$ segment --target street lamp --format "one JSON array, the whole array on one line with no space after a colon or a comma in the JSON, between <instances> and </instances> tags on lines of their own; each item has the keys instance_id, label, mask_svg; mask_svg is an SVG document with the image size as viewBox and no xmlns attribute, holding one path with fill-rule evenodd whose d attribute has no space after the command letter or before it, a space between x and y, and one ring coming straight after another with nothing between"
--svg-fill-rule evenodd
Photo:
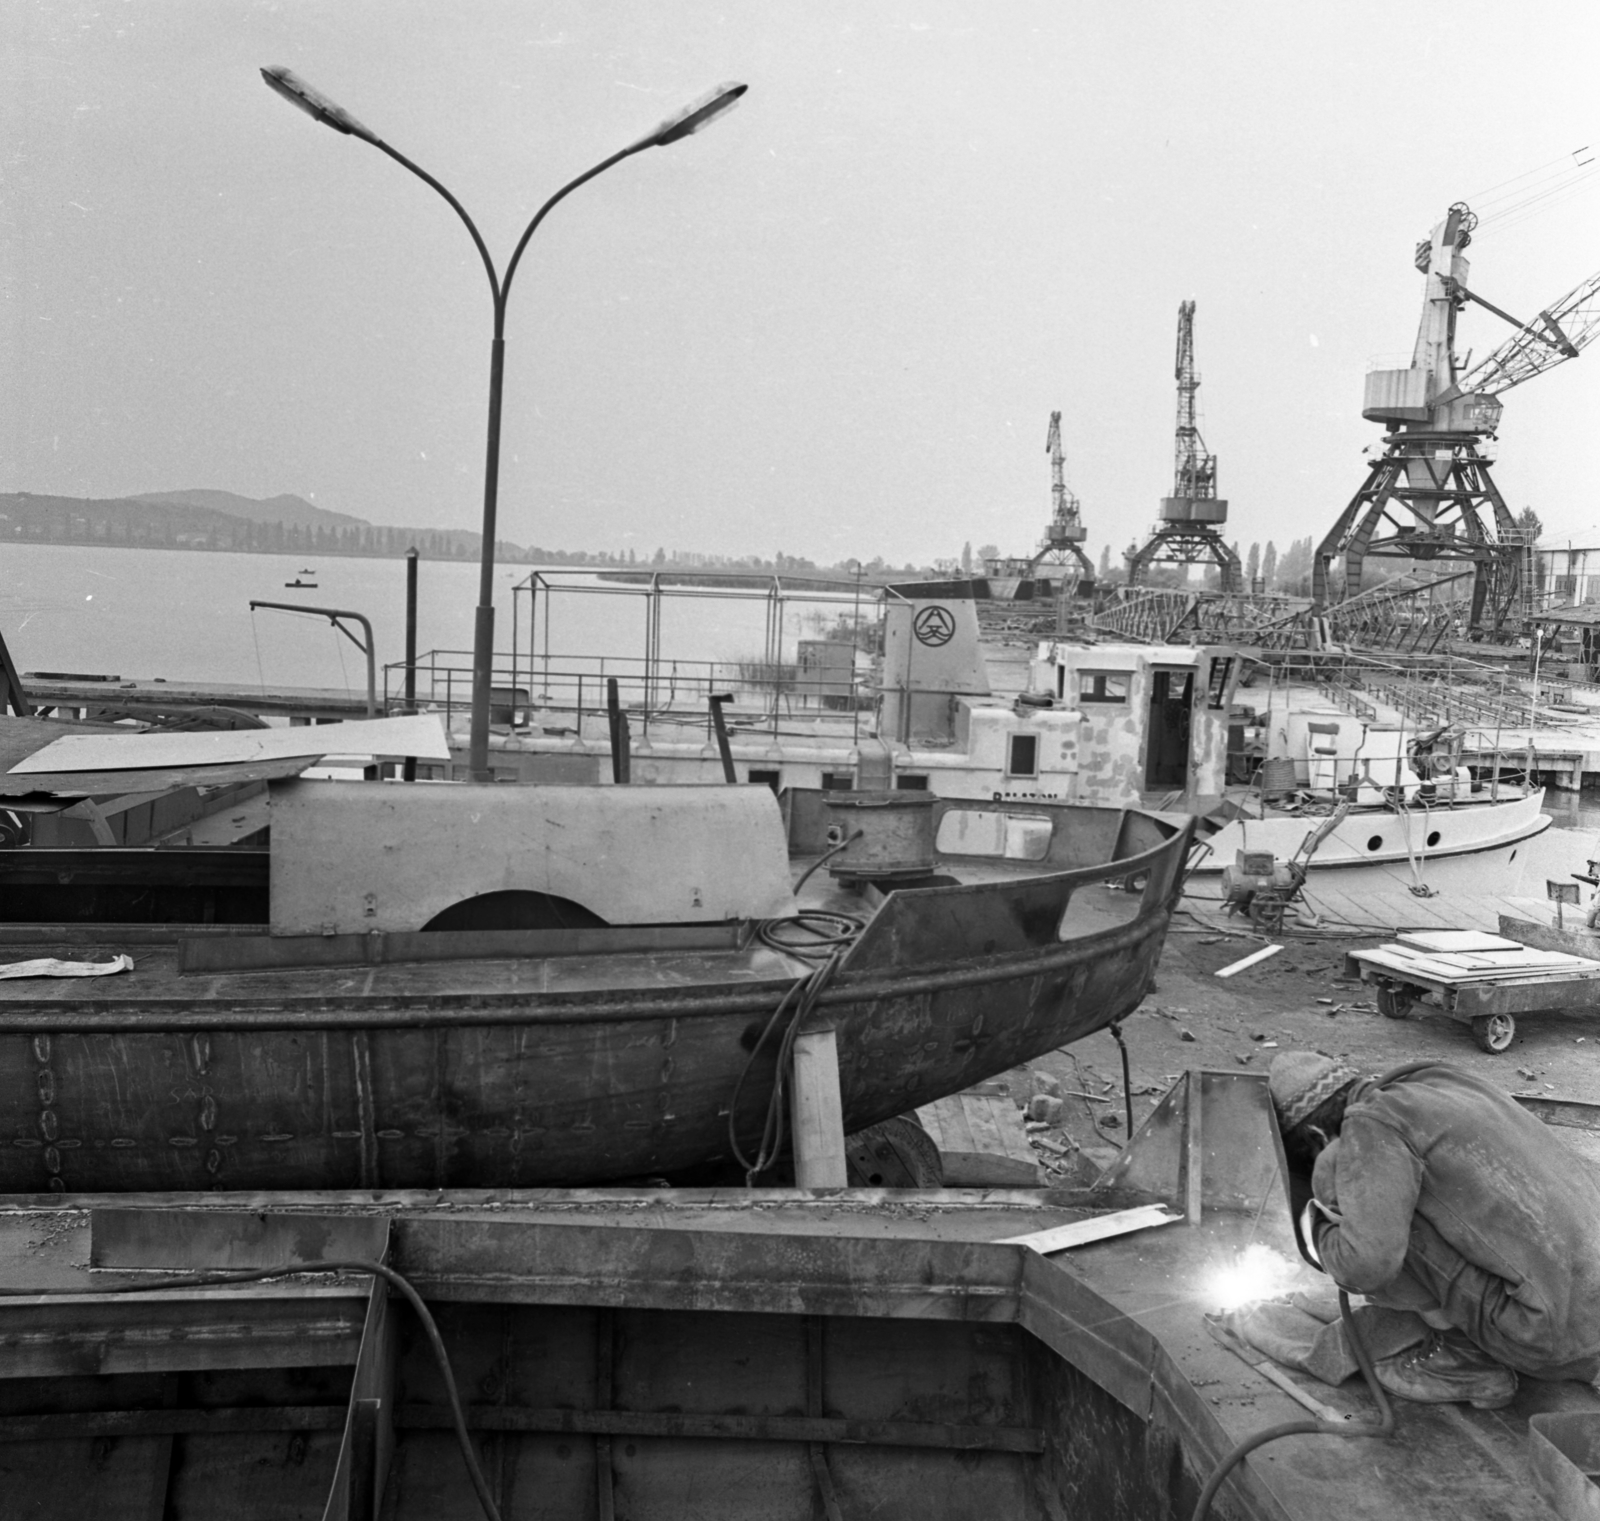
<instances>
[{"instance_id":1,"label":"street lamp","mask_svg":"<svg viewBox=\"0 0 1600 1521\"><path fill-rule=\"evenodd\" d=\"M492 781L488 760L489 716L493 650L493 580L503 383L505 310L512 280L526 245L548 212L572 191L624 159L649 148L668 145L698 132L732 109L749 87L741 83L723 83L660 123L654 130L570 181L547 200L524 230L501 279L480 233L462 205L448 189L339 106L283 66L262 68L265 84L296 107L332 129L370 143L436 190L458 214L475 243L489 280L493 304L493 317L479 597L475 615L469 760L469 776L474 781Z\"/></svg>"}]
</instances>

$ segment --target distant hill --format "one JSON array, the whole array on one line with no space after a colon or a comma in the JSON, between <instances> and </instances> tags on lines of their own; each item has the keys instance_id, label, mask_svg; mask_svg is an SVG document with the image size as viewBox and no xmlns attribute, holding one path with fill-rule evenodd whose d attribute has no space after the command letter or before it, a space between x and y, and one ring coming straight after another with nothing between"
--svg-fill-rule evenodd
<instances>
[{"instance_id":1,"label":"distant hill","mask_svg":"<svg viewBox=\"0 0 1600 1521\"><path fill-rule=\"evenodd\" d=\"M377 526L357 517L323 510L289 493L260 501L217 490L188 490L109 499L59 497L20 492L0 494L0 542L22 540L119 546L300 554L399 556L413 546L431 558L476 559L480 553L481 535L469 531ZM531 552L509 541L497 541L497 558L509 562L527 561Z\"/></svg>"},{"instance_id":2,"label":"distant hill","mask_svg":"<svg viewBox=\"0 0 1600 1521\"><path fill-rule=\"evenodd\" d=\"M264 500L251 499L226 491L202 489L139 494L126 500L206 509L253 522L301 527L371 527L367 521L357 517L323 509L293 494L283 494Z\"/></svg>"}]
</instances>

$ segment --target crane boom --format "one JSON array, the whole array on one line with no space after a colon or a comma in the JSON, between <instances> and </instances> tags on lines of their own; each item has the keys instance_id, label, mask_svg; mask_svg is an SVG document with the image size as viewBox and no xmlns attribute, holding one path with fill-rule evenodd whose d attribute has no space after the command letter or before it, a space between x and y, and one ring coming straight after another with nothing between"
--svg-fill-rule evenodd
<instances>
[{"instance_id":1,"label":"crane boom","mask_svg":"<svg viewBox=\"0 0 1600 1521\"><path fill-rule=\"evenodd\" d=\"M1600 272L1596 272L1528 323L1456 381L1461 392L1497 395L1540 374L1575 356L1600 333Z\"/></svg>"},{"instance_id":2,"label":"crane boom","mask_svg":"<svg viewBox=\"0 0 1600 1521\"><path fill-rule=\"evenodd\" d=\"M1078 521L1079 501L1066 487L1064 476L1064 453L1061 440L1061 411L1053 411L1050 416L1046 445L1051 461L1053 525L1059 527L1075 526Z\"/></svg>"},{"instance_id":3,"label":"crane boom","mask_svg":"<svg viewBox=\"0 0 1600 1521\"><path fill-rule=\"evenodd\" d=\"M1198 426L1197 393L1200 381L1194 365L1193 326L1195 304L1192 300L1180 303L1175 369L1178 396L1175 441L1175 462L1174 497L1205 500L1215 499L1217 458L1207 451Z\"/></svg>"}]
</instances>

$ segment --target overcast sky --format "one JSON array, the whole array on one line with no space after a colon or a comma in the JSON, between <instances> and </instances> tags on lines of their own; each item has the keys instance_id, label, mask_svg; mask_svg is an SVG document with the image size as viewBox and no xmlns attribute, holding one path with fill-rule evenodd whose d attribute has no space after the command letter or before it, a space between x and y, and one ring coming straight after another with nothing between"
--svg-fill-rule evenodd
<instances>
[{"instance_id":1,"label":"overcast sky","mask_svg":"<svg viewBox=\"0 0 1600 1521\"><path fill-rule=\"evenodd\" d=\"M1194 299L1204 428L1240 544L1322 534L1363 480L1362 374L1374 358L1406 363L1421 305L1412 249L1456 199L1491 207L1600 137L1586 66L1600 51L1600 8L1592 4L1012 3L990 0L763 3L337 0L0 0L0 490L102 497L190 487L300 496L378 523L476 528L480 520L491 308L486 279L467 234L443 200L371 146L320 127L264 87L258 66L286 63L451 187L502 261L545 196L716 82L747 81L746 101L703 135L628 159L557 207L524 256L510 304L500 534L523 544L927 560L987 542L1028 553L1050 515L1047 415L1062 410L1069 470L1095 550L1144 537L1171 482L1176 308ZM1600 344L1588 355L1507 395L1497 478L1510 503L1574 531L1599 519L1592 465ZM1470 251L1474 287L1525 318L1600 267L1600 178L1483 228ZM1462 318L1461 347L1487 352L1510 330L1476 308Z\"/></svg>"}]
</instances>

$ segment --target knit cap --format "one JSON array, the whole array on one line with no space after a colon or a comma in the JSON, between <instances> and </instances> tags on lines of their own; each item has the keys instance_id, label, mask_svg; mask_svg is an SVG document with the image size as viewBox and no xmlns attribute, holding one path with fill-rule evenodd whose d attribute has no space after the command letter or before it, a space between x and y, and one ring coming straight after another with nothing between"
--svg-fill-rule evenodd
<instances>
[{"instance_id":1,"label":"knit cap","mask_svg":"<svg viewBox=\"0 0 1600 1521\"><path fill-rule=\"evenodd\" d=\"M1282 1131L1288 1131L1307 1117L1321 1104L1358 1076L1357 1072L1345 1063L1312 1051L1295 1050L1279 1053L1272 1062L1269 1071L1269 1090Z\"/></svg>"}]
</instances>

